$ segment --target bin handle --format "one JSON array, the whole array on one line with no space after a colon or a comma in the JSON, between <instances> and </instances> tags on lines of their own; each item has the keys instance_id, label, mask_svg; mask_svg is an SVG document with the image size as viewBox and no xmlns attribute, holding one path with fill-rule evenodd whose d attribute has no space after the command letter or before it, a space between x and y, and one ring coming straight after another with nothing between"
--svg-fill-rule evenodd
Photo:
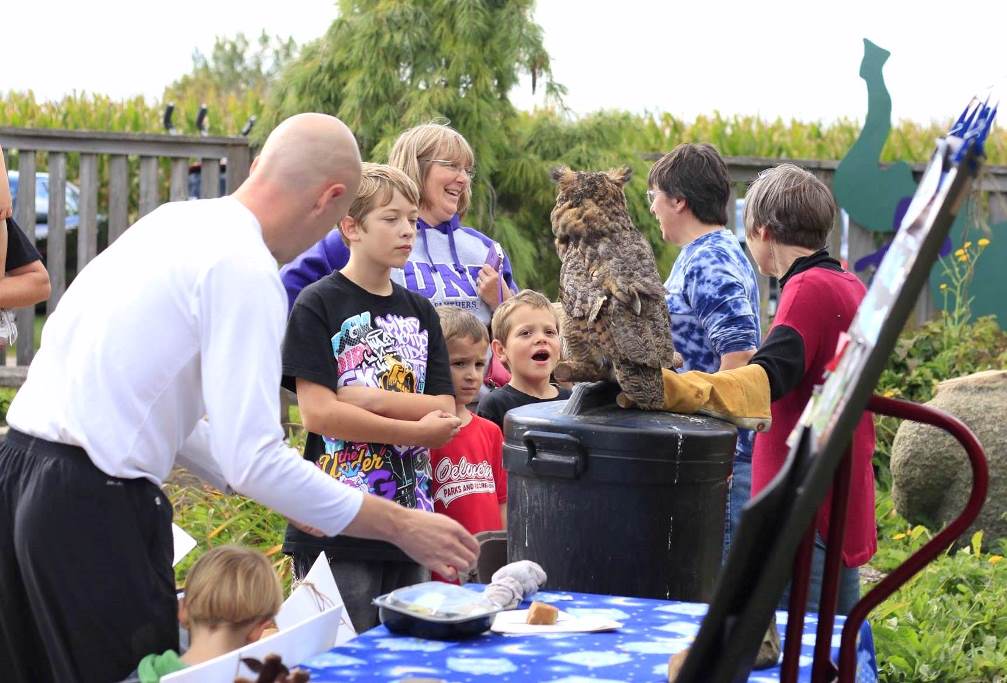
<instances>
[{"instance_id":1,"label":"bin handle","mask_svg":"<svg viewBox=\"0 0 1007 683\"><path fill-rule=\"evenodd\" d=\"M587 451L578 438L568 434L532 430L525 432L522 438L527 452L527 465L534 472L542 476L576 479L587 469ZM556 450L568 452L547 452L550 445Z\"/></svg>"}]
</instances>

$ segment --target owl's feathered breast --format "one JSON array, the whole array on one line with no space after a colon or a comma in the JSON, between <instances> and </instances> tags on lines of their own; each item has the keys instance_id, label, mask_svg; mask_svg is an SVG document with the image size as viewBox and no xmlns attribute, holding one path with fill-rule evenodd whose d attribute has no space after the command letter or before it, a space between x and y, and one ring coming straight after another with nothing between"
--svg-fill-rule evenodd
<instances>
[{"instance_id":1,"label":"owl's feathered breast","mask_svg":"<svg viewBox=\"0 0 1007 683\"><path fill-rule=\"evenodd\" d=\"M558 250L563 261L560 276L561 300L570 322L594 339L603 355L614 363L630 362L652 367L671 367L674 351L670 336L670 323L653 252L647 240L634 226L625 206L625 200L620 186L617 195L604 186L604 179L573 185L562 192L552 215ZM579 180L583 176L603 176L607 174L577 174Z\"/></svg>"}]
</instances>

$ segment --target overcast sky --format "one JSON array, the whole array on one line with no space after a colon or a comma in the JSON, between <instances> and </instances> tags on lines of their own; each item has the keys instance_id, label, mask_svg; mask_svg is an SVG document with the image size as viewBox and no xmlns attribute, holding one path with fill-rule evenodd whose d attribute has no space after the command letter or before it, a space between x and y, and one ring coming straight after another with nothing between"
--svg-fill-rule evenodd
<instances>
[{"instance_id":1,"label":"overcast sky","mask_svg":"<svg viewBox=\"0 0 1007 683\"><path fill-rule=\"evenodd\" d=\"M652 0L538 0L536 19L543 29L556 80L568 87L567 104L577 113L614 108L653 112L665 111L689 118L701 113L747 114L826 121L841 117L862 118L866 105L865 88L858 74L864 36L892 52L884 72L893 98L893 117L920 121L947 120L964 106L970 94L1007 76L1007 55L1001 34L1007 22L1007 0L967 2L968 16L950 15L958 5L945 1L765 0L761 2ZM193 48L209 52L216 36L257 35L262 29L303 42L320 36L337 14L334 0L174 0L170 2L91 0L50 0L3 3L4 56L0 74L0 90L33 90L40 99L56 98L76 89L122 97L138 94L159 98L164 86L190 69ZM528 109L539 101L526 81L511 96L516 105Z\"/></svg>"}]
</instances>

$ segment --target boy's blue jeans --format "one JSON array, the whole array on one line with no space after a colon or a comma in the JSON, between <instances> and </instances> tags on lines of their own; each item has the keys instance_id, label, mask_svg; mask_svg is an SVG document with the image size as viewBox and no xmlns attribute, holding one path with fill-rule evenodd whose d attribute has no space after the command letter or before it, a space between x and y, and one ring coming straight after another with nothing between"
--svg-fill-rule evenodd
<instances>
[{"instance_id":1,"label":"boy's blue jeans","mask_svg":"<svg viewBox=\"0 0 1007 683\"><path fill-rule=\"evenodd\" d=\"M725 523L723 549L723 560L726 560L732 537L739 524L743 507L751 497L751 473L752 465L750 461L743 461L735 460L733 466L733 473L729 485L727 500L727 508L725 514Z\"/></svg>"}]
</instances>

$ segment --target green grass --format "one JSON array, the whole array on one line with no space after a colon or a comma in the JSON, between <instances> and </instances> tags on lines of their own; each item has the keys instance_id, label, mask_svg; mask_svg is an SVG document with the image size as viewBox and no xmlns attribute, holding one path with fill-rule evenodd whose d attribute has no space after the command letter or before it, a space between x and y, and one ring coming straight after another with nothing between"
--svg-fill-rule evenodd
<instances>
[{"instance_id":1,"label":"green grass","mask_svg":"<svg viewBox=\"0 0 1007 683\"><path fill-rule=\"evenodd\" d=\"M878 657L880 680L889 683L932 681L978 682L982 681L1007 682L1007 563L1003 559L1007 551L1007 542L1001 540L991 548L984 547L982 533L976 533L969 547L957 552L945 552L872 612L870 618ZM921 526L913 527L898 515L887 492L879 491L877 503L879 530L879 550L870 565L883 572L890 571L930 539L933 532Z\"/></svg>"},{"instance_id":2,"label":"green grass","mask_svg":"<svg viewBox=\"0 0 1007 683\"><path fill-rule=\"evenodd\" d=\"M249 499L237 495L227 496L210 487L176 475L176 480L186 482L165 484L165 490L173 506L175 522L197 541L197 547L175 567L176 583L182 587L189 569L202 553L217 545L236 544L259 549L270 559L285 588L289 589L291 578L291 562L281 551L286 522L283 516Z\"/></svg>"}]
</instances>

